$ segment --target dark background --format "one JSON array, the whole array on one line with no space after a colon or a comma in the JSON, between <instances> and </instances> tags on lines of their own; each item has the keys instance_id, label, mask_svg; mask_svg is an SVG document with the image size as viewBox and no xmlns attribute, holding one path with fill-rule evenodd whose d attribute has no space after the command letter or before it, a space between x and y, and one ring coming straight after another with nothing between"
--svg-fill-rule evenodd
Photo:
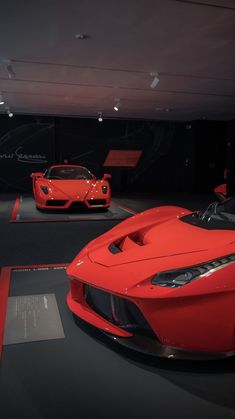
<instances>
[{"instance_id":1,"label":"dark background","mask_svg":"<svg viewBox=\"0 0 235 419\"><path fill-rule=\"evenodd\" d=\"M174 122L123 120L104 119L103 123L99 123L97 119L24 116L15 116L11 118L1 114L0 119L0 188L1 192L10 191L31 191L31 184L30 173L34 171L43 171L53 163L62 163L64 158L69 158L71 163L80 164L86 166L98 177L102 177L104 171L113 174L112 187L114 191L122 191L153 192L157 191L202 192L211 191L214 187L223 182L223 174L228 156L228 141L234 134L234 122L200 120L191 122ZM136 168L102 168L109 149L140 149L144 151Z\"/></svg>"}]
</instances>

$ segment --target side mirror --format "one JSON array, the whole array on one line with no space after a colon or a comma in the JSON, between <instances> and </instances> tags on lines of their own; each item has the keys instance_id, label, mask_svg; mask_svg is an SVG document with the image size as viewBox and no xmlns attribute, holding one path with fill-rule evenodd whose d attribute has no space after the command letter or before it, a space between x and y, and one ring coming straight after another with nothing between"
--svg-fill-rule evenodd
<instances>
[{"instance_id":1,"label":"side mirror","mask_svg":"<svg viewBox=\"0 0 235 419\"><path fill-rule=\"evenodd\" d=\"M112 178L112 175L108 173L104 173L103 178L103 180L107 180Z\"/></svg>"},{"instance_id":2,"label":"side mirror","mask_svg":"<svg viewBox=\"0 0 235 419\"><path fill-rule=\"evenodd\" d=\"M214 192L220 202L222 202L226 200L227 198L227 186L226 184L222 184L218 186L214 189Z\"/></svg>"},{"instance_id":3,"label":"side mirror","mask_svg":"<svg viewBox=\"0 0 235 419\"><path fill-rule=\"evenodd\" d=\"M35 172L31 174L30 177L33 178L40 178L44 176L44 173L42 172Z\"/></svg>"}]
</instances>

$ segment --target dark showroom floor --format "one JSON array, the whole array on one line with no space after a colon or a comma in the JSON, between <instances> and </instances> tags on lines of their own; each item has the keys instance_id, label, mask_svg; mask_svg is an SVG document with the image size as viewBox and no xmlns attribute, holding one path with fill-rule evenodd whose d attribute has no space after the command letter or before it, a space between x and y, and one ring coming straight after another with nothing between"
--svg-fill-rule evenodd
<instances>
[{"instance_id":1,"label":"dark showroom floor","mask_svg":"<svg viewBox=\"0 0 235 419\"><path fill-rule=\"evenodd\" d=\"M98 331L73 317L66 304L66 297L68 286L64 265L70 262L82 247L91 240L117 224L120 220L107 218L73 221L10 223L16 195L0 196L0 232L1 242L0 267L13 266L18 267L10 271L10 286L9 297L54 294L57 302L64 335L58 338L44 339L26 343L4 344L0 367L0 415L1 419L24 418L42 419L46 418L109 419L131 419L196 418L231 419L235 417L235 358L219 361L194 362L155 358L141 355L113 344ZM130 210L137 212L156 205L175 204L194 209L203 207L211 201L211 196L192 196L162 195L145 197L129 193L128 198L123 195L116 196L115 202ZM43 266L48 264L62 266L42 269L25 267L35 265Z\"/></svg>"}]
</instances>

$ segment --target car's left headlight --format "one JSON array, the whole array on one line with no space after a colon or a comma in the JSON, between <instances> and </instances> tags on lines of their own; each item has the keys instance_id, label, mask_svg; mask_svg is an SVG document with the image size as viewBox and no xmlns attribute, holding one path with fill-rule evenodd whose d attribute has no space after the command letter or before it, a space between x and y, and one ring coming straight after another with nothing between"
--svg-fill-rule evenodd
<instances>
[{"instance_id":1,"label":"car's left headlight","mask_svg":"<svg viewBox=\"0 0 235 419\"><path fill-rule=\"evenodd\" d=\"M105 195L107 193L108 189L108 187L106 185L102 185L102 191Z\"/></svg>"},{"instance_id":2,"label":"car's left headlight","mask_svg":"<svg viewBox=\"0 0 235 419\"><path fill-rule=\"evenodd\" d=\"M40 187L44 194L48 195L49 192L48 187L44 185L40 185Z\"/></svg>"},{"instance_id":3,"label":"car's left headlight","mask_svg":"<svg viewBox=\"0 0 235 419\"><path fill-rule=\"evenodd\" d=\"M235 254L231 254L205 263L189 267L172 270L160 272L153 277L151 282L154 285L165 287L169 287L173 288L180 287L189 283L196 279L209 274L215 271L224 267L224 266L234 262L235 260Z\"/></svg>"}]
</instances>

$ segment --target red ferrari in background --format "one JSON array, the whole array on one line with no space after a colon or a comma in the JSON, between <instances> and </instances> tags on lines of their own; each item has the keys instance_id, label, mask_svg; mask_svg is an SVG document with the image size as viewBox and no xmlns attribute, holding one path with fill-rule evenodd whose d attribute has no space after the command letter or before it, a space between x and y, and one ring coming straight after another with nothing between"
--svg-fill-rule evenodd
<instances>
[{"instance_id":1,"label":"red ferrari in background","mask_svg":"<svg viewBox=\"0 0 235 419\"><path fill-rule=\"evenodd\" d=\"M54 209L93 208L107 208L110 206L111 194L110 186L108 180L112 176L105 173L103 179L99 180L86 168L78 165L55 165L47 169L45 173L37 172L31 174L33 182L33 190L36 207L40 209Z\"/></svg>"},{"instance_id":2,"label":"red ferrari in background","mask_svg":"<svg viewBox=\"0 0 235 419\"><path fill-rule=\"evenodd\" d=\"M226 357L235 354L235 199L230 199L223 203L213 202L202 212L192 212L184 208L173 206L157 207L138 214L124 221L87 245L77 256L67 270L70 281L70 291L67 298L68 306L75 315L103 331L117 342L136 350L160 356L171 358L208 359Z\"/></svg>"}]
</instances>

